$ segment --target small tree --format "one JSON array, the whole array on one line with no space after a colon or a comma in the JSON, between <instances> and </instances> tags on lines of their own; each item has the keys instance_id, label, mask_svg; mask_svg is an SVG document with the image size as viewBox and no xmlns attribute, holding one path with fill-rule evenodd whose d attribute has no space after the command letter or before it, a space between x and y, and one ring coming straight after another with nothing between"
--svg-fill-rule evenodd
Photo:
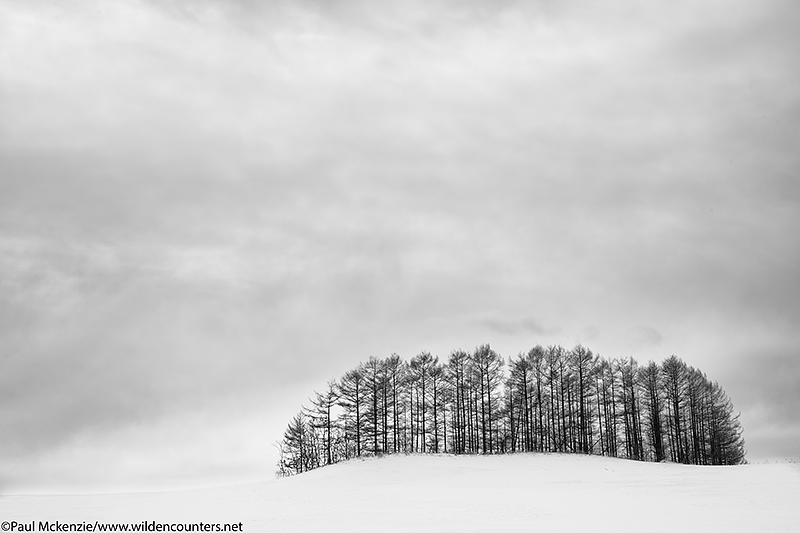
<instances>
[{"instance_id":1,"label":"small tree","mask_svg":"<svg viewBox=\"0 0 800 533\"><path fill-rule=\"evenodd\" d=\"M337 460L334 454L334 431L338 426L338 422L333 416L333 411L339 400L339 394L336 386L333 381L329 381L326 389L324 393L319 393L315 391L315 397L311 401L312 407L306 411L312 427L322 434L325 465L329 465Z\"/></svg>"},{"instance_id":2,"label":"small tree","mask_svg":"<svg viewBox=\"0 0 800 533\"><path fill-rule=\"evenodd\" d=\"M280 462L278 466L278 472L284 475L298 474L310 470L319 466L319 458L316 443L316 436L313 429L308 423L305 415L301 410L291 421L286 429L282 443L279 449Z\"/></svg>"}]
</instances>

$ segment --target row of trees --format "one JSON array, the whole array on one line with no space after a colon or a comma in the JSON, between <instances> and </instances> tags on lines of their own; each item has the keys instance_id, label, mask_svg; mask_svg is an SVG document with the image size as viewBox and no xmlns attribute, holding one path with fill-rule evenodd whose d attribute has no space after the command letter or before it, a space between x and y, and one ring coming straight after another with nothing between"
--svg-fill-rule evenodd
<instances>
[{"instance_id":1,"label":"row of trees","mask_svg":"<svg viewBox=\"0 0 800 533\"><path fill-rule=\"evenodd\" d=\"M726 465L743 463L745 453L741 427L730 400L718 384L673 355L659 365L652 361L641 368L633 358L605 360L579 344L570 351L560 346L537 346L506 361L487 344L468 352L456 349L445 362L425 351L406 362L396 353L384 359L373 357L328 384L291 420L279 445L278 475L288 476L359 456L398 453L488 454L522 452L553 452L591 454L651 461L668 461L702 465Z\"/></svg>"}]
</instances>

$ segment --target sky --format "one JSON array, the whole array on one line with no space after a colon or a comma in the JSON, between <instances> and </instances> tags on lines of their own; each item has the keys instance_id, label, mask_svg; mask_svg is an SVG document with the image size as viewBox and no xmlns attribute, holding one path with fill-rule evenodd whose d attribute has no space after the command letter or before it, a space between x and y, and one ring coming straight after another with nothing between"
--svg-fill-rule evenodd
<instances>
[{"instance_id":1,"label":"sky","mask_svg":"<svg viewBox=\"0 0 800 533\"><path fill-rule=\"evenodd\" d=\"M606 358L634 357L641 363L676 355L723 385L740 414L750 462L800 458L800 179L800 10L794 2L721 0L641 2L439 0L377 3L364 0L257 2L246 0L0 1L0 492L120 491L203 486L271 478L284 426L315 391L367 358L398 354L408 359L425 349L445 360L452 350L489 343L506 358L539 344L585 345Z\"/></svg>"}]
</instances>

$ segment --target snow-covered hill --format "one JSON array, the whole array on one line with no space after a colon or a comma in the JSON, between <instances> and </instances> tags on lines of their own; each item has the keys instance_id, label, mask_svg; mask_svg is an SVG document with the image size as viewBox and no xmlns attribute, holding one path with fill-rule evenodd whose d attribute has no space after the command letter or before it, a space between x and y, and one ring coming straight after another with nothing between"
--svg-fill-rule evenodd
<instances>
[{"instance_id":1,"label":"snow-covered hill","mask_svg":"<svg viewBox=\"0 0 800 533\"><path fill-rule=\"evenodd\" d=\"M294 531L314 532L525 531L619 531L710 532L800 531L800 465L790 464L707 467L646 463L588 456L523 454L498 456L401 456L351 461L289 478L244 485L174 492L94 495L0 496L0 520L27 523L33 521L90 522L241 523L245 532Z\"/></svg>"}]
</instances>

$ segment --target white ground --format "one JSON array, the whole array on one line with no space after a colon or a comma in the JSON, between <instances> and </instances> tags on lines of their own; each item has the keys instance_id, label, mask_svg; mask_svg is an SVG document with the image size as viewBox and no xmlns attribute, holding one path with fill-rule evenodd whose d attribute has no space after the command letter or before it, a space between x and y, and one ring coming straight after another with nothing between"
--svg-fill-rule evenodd
<instances>
[{"instance_id":1,"label":"white ground","mask_svg":"<svg viewBox=\"0 0 800 533\"><path fill-rule=\"evenodd\" d=\"M750 465L738 467L694 467L671 464L655 464L586 456L524 454L486 457L422 456L399 456L344 463L289 478L244 485L174 492L94 495L0 496L0 521L28 522L38 520L129 522L154 521L190 523L205 522L242 522L244 532L295 531L311 532L526 531L620 532L625 531L711 532L800 531L800 464Z\"/></svg>"}]
</instances>

